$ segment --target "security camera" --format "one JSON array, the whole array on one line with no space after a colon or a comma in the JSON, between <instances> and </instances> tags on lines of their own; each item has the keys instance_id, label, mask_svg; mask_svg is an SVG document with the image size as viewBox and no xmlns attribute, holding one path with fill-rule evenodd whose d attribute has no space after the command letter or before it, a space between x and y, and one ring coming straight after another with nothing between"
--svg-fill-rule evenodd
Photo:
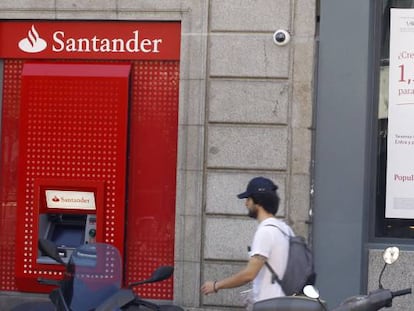
<instances>
[{"instance_id":1,"label":"security camera","mask_svg":"<svg viewBox=\"0 0 414 311\"><path fill-rule=\"evenodd\" d=\"M279 29L281 30L274 31L276 32L273 35L273 40L276 45L283 46L287 44L290 40L290 35L288 31Z\"/></svg>"}]
</instances>

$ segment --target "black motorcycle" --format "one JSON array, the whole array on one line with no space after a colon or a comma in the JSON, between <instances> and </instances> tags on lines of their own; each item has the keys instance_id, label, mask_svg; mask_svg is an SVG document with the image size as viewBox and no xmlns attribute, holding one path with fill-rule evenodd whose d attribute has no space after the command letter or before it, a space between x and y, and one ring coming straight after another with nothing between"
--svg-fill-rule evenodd
<instances>
[{"instance_id":1,"label":"black motorcycle","mask_svg":"<svg viewBox=\"0 0 414 311\"><path fill-rule=\"evenodd\" d=\"M392 291L384 288L381 282L382 276L387 266L395 262L399 256L399 249L396 247L389 247L384 251L383 256L385 263L379 277L379 288L370 292L366 295L360 295L351 297L346 299L337 307L330 311L373 311L392 306L392 302L395 297L406 295L411 293L411 288L396 291ZM328 311L328 309L325 302L320 299L318 290L313 286L306 286L303 291L305 295L301 296L295 296L281 297L260 301L254 304L253 311Z\"/></svg>"},{"instance_id":2,"label":"black motorcycle","mask_svg":"<svg viewBox=\"0 0 414 311\"><path fill-rule=\"evenodd\" d=\"M38 282L45 285L56 286L49 295L50 302L25 303L16 307L11 311L108 311L143 310L184 311L180 306L159 304L143 299L133 293L132 288L136 286L165 280L172 276L174 268L170 266L162 266L155 270L149 279L144 280L130 284L127 288L122 288L122 261L118 250L112 245L103 243L85 244L75 249L67 264L63 261L55 244L42 238L39 242L39 250L46 256L53 259L58 263L65 266L64 276L62 280L56 280L39 278Z\"/></svg>"}]
</instances>

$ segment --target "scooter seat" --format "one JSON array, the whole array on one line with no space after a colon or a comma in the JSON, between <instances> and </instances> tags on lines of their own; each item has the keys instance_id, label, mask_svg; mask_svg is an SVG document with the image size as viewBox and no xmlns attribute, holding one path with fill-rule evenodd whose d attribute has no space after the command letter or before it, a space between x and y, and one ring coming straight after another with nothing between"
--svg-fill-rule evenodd
<instances>
[{"instance_id":1,"label":"scooter seat","mask_svg":"<svg viewBox=\"0 0 414 311\"><path fill-rule=\"evenodd\" d=\"M318 311L323 310L323 305L322 307L323 302L303 296L287 296L285 297L279 297L260 301L255 303L253 307L253 311L313 311Z\"/></svg>"}]
</instances>

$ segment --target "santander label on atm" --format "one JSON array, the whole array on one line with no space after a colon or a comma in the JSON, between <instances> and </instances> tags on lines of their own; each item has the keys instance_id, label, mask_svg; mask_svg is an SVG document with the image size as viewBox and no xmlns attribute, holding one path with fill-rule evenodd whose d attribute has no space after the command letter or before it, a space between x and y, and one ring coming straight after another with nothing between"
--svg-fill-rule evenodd
<instances>
[{"instance_id":1,"label":"santander label on atm","mask_svg":"<svg viewBox=\"0 0 414 311\"><path fill-rule=\"evenodd\" d=\"M76 191L56 190L45 190L46 199L46 203L48 208L53 209L71 209L92 210L96 210L95 199L93 192Z\"/></svg>"},{"instance_id":2,"label":"santander label on atm","mask_svg":"<svg viewBox=\"0 0 414 311\"><path fill-rule=\"evenodd\" d=\"M81 22L28 21L23 22L15 21L0 22L0 58L21 58L92 59L140 59L147 60L151 59L178 60L180 52L180 34L181 28L179 22L126 22L122 21L94 22L85 21Z\"/></svg>"}]
</instances>

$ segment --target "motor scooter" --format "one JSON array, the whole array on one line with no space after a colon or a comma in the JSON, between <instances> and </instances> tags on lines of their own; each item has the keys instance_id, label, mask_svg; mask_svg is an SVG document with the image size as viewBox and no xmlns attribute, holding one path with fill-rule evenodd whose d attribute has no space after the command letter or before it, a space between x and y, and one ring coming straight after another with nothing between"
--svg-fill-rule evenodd
<instances>
[{"instance_id":1,"label":"motor scooter","mask_svg":"<svg viewBox=\"0 0 414 311\"><path fill-rule=\"evenodd\" d=\"M133 293L133 287L144 284L162 281L172 276L174 268L170 266L162 266L155 270L149 279L129 284L128 288L122 288L122 261L118 250L113 245L102 243L84 244L74 250L67 264L59 254L59 250L53 242L43 239L39 239L39 250L46 256L54 260L65 267L64 275L62 280L40 278L36 280L41 284L53 286L55 288L49 293L50 302L26 303L17 306L11 311L101 311L146 310L179 311L184 311L180 306L158 304L141 298Z\"/></svg>"},{"instance_id":2,"label":"motor scooter","mask_svg":"<svg viewBox=\"0 0 414 311\"><path fill-rule=\"evenodd\" d=\"M392 291L383 287L381 280L386 267L396 261L399 256L399 249L396 247L388 247L383 254L383 258L385 262L380 274L378 283L380 288L370 292L366 295L358 295L345 299L340 305L330 311L374 311L393 306L392 302L395 297L406 295L411 293L411 288L396 291ZM319 292L314 286L308 285L303 289L304 295L296 296L279 297L256 302L253 307L253 311L328 311L326 303L320 299Z\"/></svg>"}]
</instances>

